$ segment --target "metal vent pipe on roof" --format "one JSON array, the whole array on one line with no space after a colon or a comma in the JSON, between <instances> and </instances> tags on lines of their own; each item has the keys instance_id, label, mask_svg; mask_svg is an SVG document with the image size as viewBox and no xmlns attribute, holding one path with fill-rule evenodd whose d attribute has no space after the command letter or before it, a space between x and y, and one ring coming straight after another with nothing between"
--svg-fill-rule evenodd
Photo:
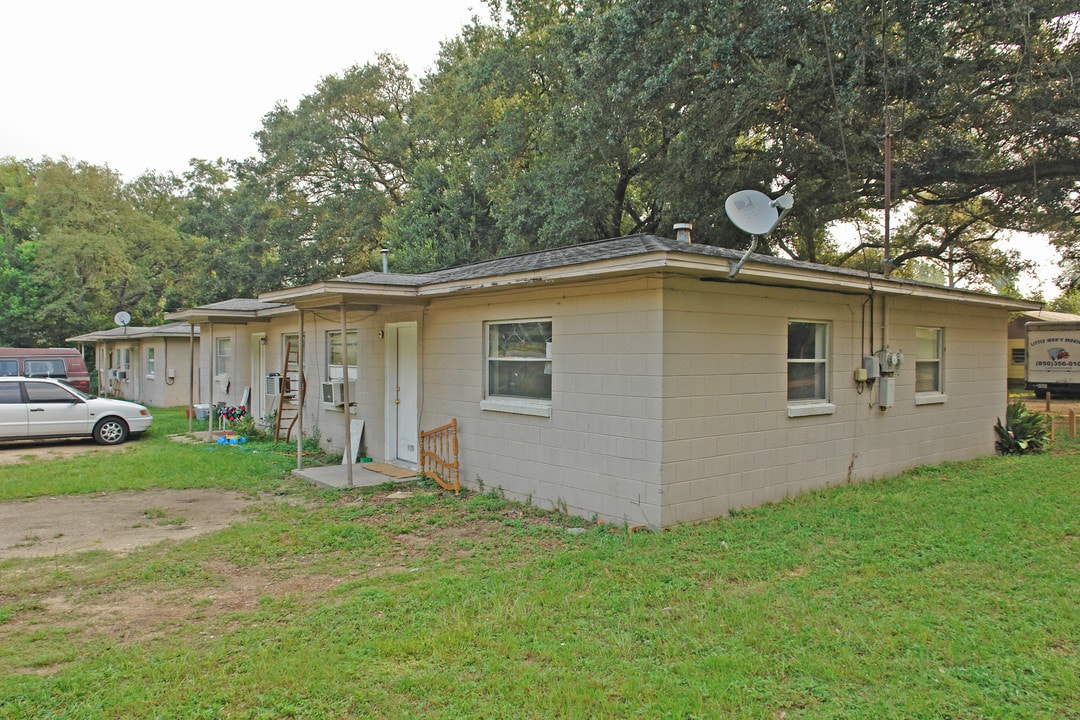
<instances>
[{"instance_id":1,"label":"metal vent pipe on roof","mask_svg":"<svg viewBox=\"0 0 1080 720\"><path fill-rule=\"evenodd\" d=\"M388 273L388 258L389 248L381 248L382 260L382 273Z\"/></svg>"},{"instance_id":2,"label":"metal vent pipe on roof","mask_svg":"<svg viewBox=\"0 0 1080 720\"><path fill-rule=\"evenodd\" d=\"M692 231L693 227L692 223L684 222L673 224L673 228L676 232L676 240L683 243L692 244Z\"/></svg>"}]
</instances>

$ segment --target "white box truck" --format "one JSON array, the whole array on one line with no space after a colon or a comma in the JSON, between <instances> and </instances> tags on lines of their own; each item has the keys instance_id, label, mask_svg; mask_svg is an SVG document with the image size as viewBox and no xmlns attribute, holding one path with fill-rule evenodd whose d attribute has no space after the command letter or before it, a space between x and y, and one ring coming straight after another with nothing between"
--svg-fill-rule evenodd
<instances>
[{"instance_id":1,"label":"white box truck","mask_svg":"<svg viewBox=\"0 0 1080 720\"><path fill-rule=\"evenodd\" d=\"M1053 395L1080 395L1080 322L1029 322L1026 326L1026 388L1035 392L1036 397L1043 398L1048 391Z\"/></svg>"}]
</instances>

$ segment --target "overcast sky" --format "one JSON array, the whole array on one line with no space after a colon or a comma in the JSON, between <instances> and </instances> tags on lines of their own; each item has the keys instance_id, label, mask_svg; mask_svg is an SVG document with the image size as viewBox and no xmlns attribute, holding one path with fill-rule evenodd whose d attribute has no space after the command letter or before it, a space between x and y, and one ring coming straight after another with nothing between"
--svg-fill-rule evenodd
<instances>
[{"instance_id":1,"label":"overcast sky","mask_svg":"<svg viewBox=\"0 0 1080 720\"><path fill-rule=\"evenodd\" d=\"M474 14L487 18L487 7L479 0L306 0L299 2L236 0L189 0L167 3L142 0L15 0L3 3L0 66L4 68L0 117L0 155L33 160L64 157L109 166L129 181L146 170L185 172L189 159L244 158L255 155L254 133L261 127L261 118L281 100L293 107L304 95L311 94L322 77L373 61L377 53L389 52L402 59L418 77L433 66L441 41L453 38Z\"/></svg>"},{"instance_id":2,"label":"overcast sky","mask_svg":"<svg viewBox=\"0 0 1080 720\"><path fill-rule=\"evenodd\" d=\"M111 167L129 181L146 171L184 173L191 159L244 159L257 152L252 136L261 126L261 118L282 101L293 108L302 97L312 93L322 77L373 61L378 53L389 52L403 60L418 78L433 66L441 42L457 35L474 14L486 18L488 10L481 0L305 0L299 3L276 0L187 0L179 4L146 0L13 0L3 3L0 66L4 68L0 114L0 155L29 160L68 158ZM1055 273L1056 255L1043 240L1029 238L1018 242L1023 254L1043 263L1042 279L1025 278L1021 289L1031 294L1041 284L1048 298L1057 294L1046 282Z\"/></svg>"}]
</instances>

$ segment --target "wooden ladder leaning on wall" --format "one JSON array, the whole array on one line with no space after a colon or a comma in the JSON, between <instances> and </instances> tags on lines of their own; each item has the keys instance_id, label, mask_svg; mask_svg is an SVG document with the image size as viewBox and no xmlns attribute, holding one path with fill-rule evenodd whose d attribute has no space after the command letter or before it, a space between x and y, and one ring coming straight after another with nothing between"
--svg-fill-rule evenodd
<instances>
[{"instance_id":1,"label":"wooden ladder leaning on wall","mask_svg":"<svg viewBox=\"0 0 1080 720\"><path fill-rule=\"evenodd\" d=\"M453 490L457 495L460 491L458 449L457 422L456 418L446 425L420 433L420 473L433 479L444 489Z\"/></svg>"},{"instance_id":2,"label":"wooden ladder leaning on wall","mask_svg":"<svg viewBox=\"0 0 1080 720\"><path fill-rule=\"evenodd\" d=\"M290 442L292 431L302 410L306 393L306 384L300 362L298 350L290 340L286 345L282 374L282 384L278 397L278 402L275 420L274 437L276 441L283 439Z\"/></svg>"}]
</instances>

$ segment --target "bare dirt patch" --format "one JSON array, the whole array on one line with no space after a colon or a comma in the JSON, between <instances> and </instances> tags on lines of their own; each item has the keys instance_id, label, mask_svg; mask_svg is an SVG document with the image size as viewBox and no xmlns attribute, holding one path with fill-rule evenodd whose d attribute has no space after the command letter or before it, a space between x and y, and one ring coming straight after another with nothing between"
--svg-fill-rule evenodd
<instances>
[{"instance_id":1,"label":"bare dirt patch","mask_svg":"<svg viewBox=\"0 0 1080 720\"><path fill-rule=\"evenodd\" d=\"M352 564L327 572L320 562L309 565L303 556L281 564L238 565L219 556L201 561L198 582L105 586L63 582L27 599L33 600L0 627L0 642L6 634L20 634L45 625L80 634L96 634L126 645L179 635L213 637L234 631L241 623L253 622L250 615L268 599L288 598L300 605L334 602L335 587L359 578L418 571L414 557L437 551L440 555L463 559L483 551L484 538L506 529L504 522L550 525L552 520L513 509L501 513L502 517L472 517L475 512L462 507L446 516L446 525L408 522L409 529L393 534L393 546L369 563ZM243 509L263 500L239 493L208 489L104 493L86 496L69 496L0 503L0 559L41 556L93 549L122 552L168 539L184 539L216 530L242 518ZM343 494L338 502L390 506L402 502L396 493L378 492L372 495ZM346 522L381 524L401 518L395 512L360 516ZM19 668L17 672L50 675L62 669L61 664ZM538 536L531 541L556 546L556 537ZM405 500L427 490L411 490ZM412 516L412 510L404 507L402 516Z\"/></svg>"},{"instance_id":2,"label":"bare dirt patch","mask_svg":"<svg viewBox=\"0 0 1080 720\"><path fill-rule=\"evenodd\" d=\"M185 540L223 528L241 517L241 511L258 501L254 497L236 492L208 489L155 490L41 498L0 503L0 559L45 556L74 551L97 550L124 552L168 539Z\"/></svg>"},{"instance_id":3,"label":"bare dirt patch","mask_svg":"<svg viewBox=\"0 0 1080 720\"><path fill-rule=\"evenodd\" d=\"M75 440L53 440L6 442L0 443L0 465L11 465L48 460L62 459L97 454L111 454L124 451L130 446L126 444L107 446L100 445L89 439L79 439Z\"/></svg>"},{"instance_id":4,"label":"bare dirt patch","mask_svg":"<svg viewBox=\"0 0 1080 720\"><path fill-rule=\"evenodd\" d=\"M236 621L227 619L234 612L256 610L264 597L280 598L290 596L304 602L320 597L346 579L319 574L298 573L285 577L277 577L257 569L239 567L223 561L213 561L206 567L213 579L197 590L123 589L102 595L87 597L61 593L40 598L40 612L50 624L77 627L89 632L111 636L120 642L139 642L162 636L190 623L202 628L201 634L209 636L225 631Z\"/></svg>"},{"instance_id":5,"label":"bare dirt patch","mask_svg":"<svg viewBox=\"0 0 1080 720\"><path fill-rule=\"evenodd\" d=\"M1064 398L1051 397L1048 410L1046 399L1039 399L1032 397L1024 397L1023 401L1028 410L1041 412L1048 412L1052 420L1055 434L1059 439L1068 437L1070 422L1070 411L1080 416L1080 398L1070 397Z\"/></svg>"},{"instance_id":6,"label":"bare dirt patch","mask_svg":"<svg viewBox=\"0 0 1080 720\"><path fill-rule=\"evenodd\" d=\"M1080 413L1080 398L1070 397L1064 398L1051 397L1050 406L1050 412L1055 415L1068 415L1070 410L1074 410ZM1047 403L1046 399L1039 399L1031 396L1021 398L1028 409L1043 412L1047 412Z\"/></svg>"}]
</instances>

